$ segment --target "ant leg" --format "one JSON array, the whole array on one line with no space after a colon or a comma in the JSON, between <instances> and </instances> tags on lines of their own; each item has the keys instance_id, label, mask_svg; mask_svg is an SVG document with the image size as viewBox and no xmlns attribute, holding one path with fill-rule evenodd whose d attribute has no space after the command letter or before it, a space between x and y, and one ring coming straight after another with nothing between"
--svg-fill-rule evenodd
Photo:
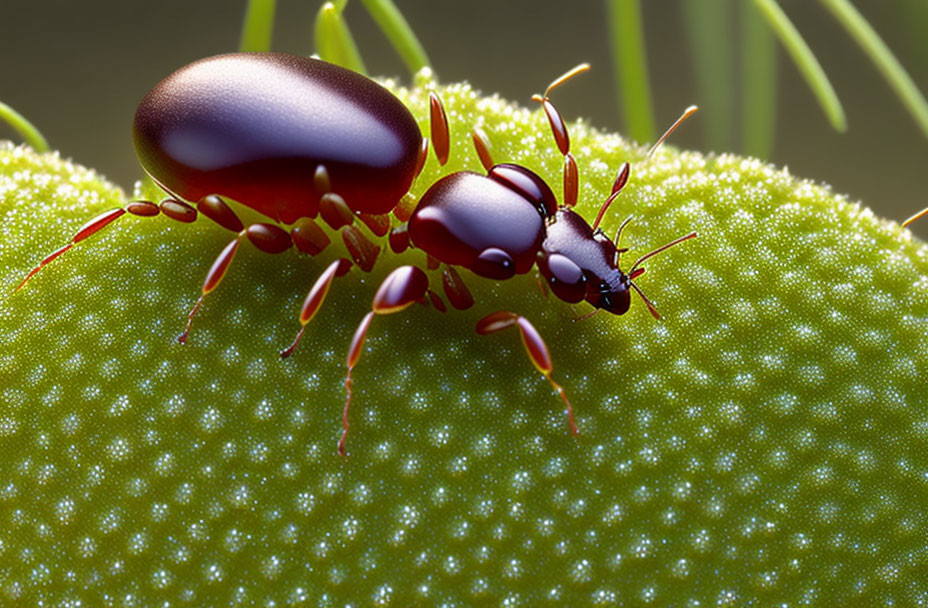
<instances>
[{"instance_id":1,"label":"ant leg","mask_svg":"<svg viewBox=\"0 0 928 608\"><path fill-rule=\"evenodd\" d=\"M72 238L70 243L58 249L47 256L36 266L35 266L17 286L14 290L14 294L25 286L29 280L45 266L70 249L74 245L100 230L126 213L126 209L122 208L117 208L99 215L84 225Z\"/></svg>"},{"instance_id":2,"label":"ant leg","mask_svg":"<svg viewBox=\"0 0 928 608\"><path fill-rule=\"evenodd\" d=\"M630 164L626 161L620 166L610 194L600 209L592 226L594 232L599 225L609 207L625 186L627 184L630 172Z\"/></svg>"},{"instance_id":3,"label":"ant leg","mask_svg":"<svg viewBox=\"0 0 928 608\"><path fill-rule=\"evenodd\" d=\"M427 157L429 146L429 139L424 137L423 137L421 142L413 179L417 179L424 167Z\"/></svg>"},{"instance_id":4,"label":"ant leg","mask_svg":"<svg viewBox=\"0 0 928 608\"><path fill-rule=\"evenodd\" d=\"M575 159L570 152L570 141L566 124L559 112L549 98L551 91L578 75L590 69L589 63L579 65L552 81L546 89L544 95L533 95L532 99L541 103L548 119L550 127L556 143L561 153L564 157L563 204L568 207L572 207L576 205L578 199L579 185L579 169Z\"/></svg>"},{"instance_id":5,"label":"ant leg","mask_svg":"<svg viewBox=\"0 0 928 608\"><path fill-rule=\"evenodd\" d=\"M319 196L319 214L325 223L329 225L332 230L338 230L342 227L353 224L355 215L341 196L331 191L331 181L326 167L320 163L317 167L313 177L315 191Z\"/></svg>"},{"instance_id":6,"label":"ant leg","mask_svg":"<svg viewBox=\"0 0 928 608\"><path fill-rule=\"evenodd\" d=\"M331 263L315 282L308 293L301 310L299 319L301 327L291 345L279 353L282 358L287 358L293 353L303 334L306 326L312 319L318 311L327 295L332 282L336 278L345 275L350 268L350 262L343 258Z\"/></svg>"},{"instance_id":7,"label":"ant leg","mask_svg":"<svg viewBox=\"0 0 928 608\"><path fill-rule=\"evenodd\" d=\"M390 232L391 226L390 218L388 214L372 214L361 212L357 216L367 228L377 237L384 237Z\"/></svg>"},{"instance_id":8,"label":"ant leg","mask_svg":"<svg viewBox=\"0 0 928 608\"><path fill-rule=\"evenodd\" d=\"M196 211L184 203L167 198L160 206L152 202L139 200L129 202L123 207L110 210L100 214L86 223L78 230L69 243L46 256L38 265L34 267L16 287L14 293L22 289L32 277L48 264L66 252L79 242L101 230L122 216L127 212L133 215L141 217L155 217L164 209L166 215L175 219L179 219L167 212L171 205L175 204L184 206L191 211L195 220Z\"/></svg>"},{"instance_id":9,"label":"ant leg","mask_svg":"<svg viewBox=\"0 0 928 608\"><path fill-rule=\"evenodd\" d=\"M515 325L519 328L524 346L533 364L542 373L566 404L569 424L572 434L576 436L579 432L575 423L572 408L563 388L550 377L553 367L549 351L541 336L530 322L526 318L508 311L498 311L488 315L477 322L476 329L478 334L485 335L506 329Z\"/></svg>"},{"instance_id":10,"label":"ant leg","mask_svg":"<svg viewBox=\"0 0 928 608\"><path fill-rule=\"evenodd\" d=\"M413 266L401 266L390 273L384 280L373 299L372 310L365 315L355 332L350 346L347 361L347 372L344 384L346 388L347 395L342 417L343 432L338 444L338 452L346 457L345 444L349 428L348 416L352 393L351 373L361 354L366 335L374 315L390 314L401 311L418 301L423 301L428 291L428 278L424 271Z\"/></svg>"},{"instance_id":11,"label":"ant leg","mask_svg":"<svg viewBox=\"0 0 928 608\"><path fill-rule=\"evenodd\" d=\"M339 231L346 246L355 263L366 272L370 272L375 264L380 248L372 243L353 223L356 216L341 196L331 190L331 181L324 165L319 165L314 175L314 184L316 191L320 194L319 207L319 215L332 230ZM308 218L301 218L298 224L301 230L310 233L313 243L309 244L310 253L314 255L329 243L328 237ZM389 231L390 221L387 215L360 214L362 221L375 234L382 237ZM301 243L294 237L294 241L301 250ZM313 245L319 243L321 248Z\"/></svg>"},{"instance_id":12,"label":"ant leg","mask_svg":"<svg viewBox=\"0 0 928 608\"><path fill-rule=\"evenodd\" d=\"M473 296L455 269L449 265L445 265L442 275L442 283L445 294L451 304L455 309L462 310L469 309L474 303Z\"/></svg>"},{"instance_id":13,"label":"ant leg","mask_svg":"<svg viewBox=\"0 0 928 608\"><path fill-rule=\"evenodd\" d=\"M408 221L416 207L418 200L411 192L407 192L394 207L392 210L393 215L401 222ZM424 167L427 157L429 142L428 138L423 138L421 142L413 179L414 181L418 178ZM433 119L432 126L432 132L433 140L436 135L435 131L441 129ZM441 114L444 115L444 110L440 100L436 94L435 98L437 101ZM445 137L446 141L448 137L447 130L447 126L445 123ZM448 151L446 148L445 152L447 161ZM436 156L439 152L436 149Z\"/></svg>"},{"instance_id":14,"label":"ant leg","mask_svg":"<svg viewBox=\"0 0 928 608\"><path fill-rule=\"evenodd\" d=\"M325 222L334 230L338 230L344 226L352 225L355 215L341 196L335 193L327 192L320 197L319 208L320 215Z\"/></svg>"},{"instance_id":15,"label":"ant leg","mask_svg":"<svg viewBox=\"0 0 928 608\"><path fill-rule=\"evenodd\" d=\"M143 200L131 201L121 208L117 208L103 213L92 219L79 229L69 244L55 251L42 260L36 267L32 269L14 291L18 291L24 287L29 280L45 266L81 241L101 230L126 213L140 217L153 217L161 213L174 220L184 223L191 223L197 219L198 210L221 225L234 231L242 230L242 224L234 214L219 197L211 195L203 198L198 204L196 209L187 203L172 197L165 198L158 204Z\"/></svg>"},{"instance_id":16,"label":"ant leg","mask_svg":"<svg viewBox=\"0 0 928 608\"><path fill-rule=\"evenodd\" d=\"M293 243L290 234L275 225L262 223L250 225L239 232L235 238L227 245L217 257L208 273L202 288L201 293L188 315L184 331L176 340L181 344L186 344L193 320L206 295L217 287L226 273L237 251L241 238L246 237L258 249L266 253L275 254L288 250Z\"/></svg>"},{"instance_id":17,"label":"ant leg","mask_svg":"<svg viewBox=\"0 0 928 608\"><path fill-rule=\"evenodd\" d=\"M473 143L478 156L485 170L489 172L495 164L492 157L489 141L485 132L478 126L473 129L471 134Z\"/></svg>"},{"instance_id":18,"label":"ant leg","mask_svg":"<svg viewBox=\"0 0 928 608\"><path fill-rule=\"evenodd\" d=\"M408 224L404 223L391 230L388 238L389 246L394 253L399 254L407 250L410 246L410 238L408 232Z\"/></svg>"},{"instance_id":19,"label":"ant leg","mask_svg":"<svg viewBox=\"0 0 928 608\"><path fill-rule=\"evenodd\" d=\"M433 147L437 158L441 166L445 165L449 157L450 149L450 132L446 113L442 102L439 96L434 92L430 92L430 128Z\"/></svg>"},{"instance_id":20,"label":"ant leg","mask_svg":"<svg viewBox=\"0 0 928 608\"><path fill-rule=\"evenodd\" d=\"M342 239L354 262L359 268L365 272L370 272L374 266L380 251L380 247L371 242L356 226L351 225L344 227L341 231Z\"/></svg>"},{"instance_id":21,"label":"ant leg","mask_svg":"<svg viewBox=\"0 0 928 608\"><path fill-rule=\"evenodd\" d=\"M296 221L291 229L290 234L292 240L298 251L314 256L320 253L330 244L330 240L328 236L316 223L312 218L304 217Z\"/></svg>"}]
</instances>

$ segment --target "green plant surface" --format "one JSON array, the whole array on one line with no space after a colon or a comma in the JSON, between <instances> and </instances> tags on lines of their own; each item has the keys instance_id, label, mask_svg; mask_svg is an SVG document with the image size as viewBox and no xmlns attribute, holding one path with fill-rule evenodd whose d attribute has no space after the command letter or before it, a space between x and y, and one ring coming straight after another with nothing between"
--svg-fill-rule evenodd
<instances>
[{"instance_id":1,"label":"green plant surface","mask_svg":"<svg viewBox=\"0 0 928 608\"><path fill-rule=\"evenodd\" d=\"M610 233L628 213L637 218L625 232L626 268L634 257L694 229L700 236L650 260L639 284L665 316L657 323L638 300L627 315L569 322L586 310L542 297L531 275L495 284L463 273L479 304L470 312L445 314L419 307L375 319L356 369L347 459L337 456L347 346L381 279L399 263L423 261L421 252L382 253L375 272L339 278L293 358L277 357L298 329L297 315L305 292L330 260L344 253L339 243L314 259L287 253L273 257L243 246L223 283L206 299L186 347L175 342L210 265L231 234L203 219L192 225L128 216L64 255L0 305L0 605L396 605L911 605L928 600L925 505L928 501L928 248L895 225L821 186L752 159L663 150L645 164L645 149L572 122L573 149L581 166L581 212L594 216L622 160L632 161L632 180L604 223ZM0 291L8 295L30 268L95 214L125 200L118 190L74 164L7 144L0 147ZM523 163L559 185L561 162L543 115L452 84L439 89L449 110L454 146L448 171L479 166L466 135L477 121L491 132L496 159ZM499 308L523 313L550 345L557 379L571 396L581 434L570 437L561 402L529 362L515 333L477 337L474 321ZM426 128L428 81L420 77L416 89L398 92ZM440 173L432 157L413 191L419 195Z\"/></svg>"}]
</instances>

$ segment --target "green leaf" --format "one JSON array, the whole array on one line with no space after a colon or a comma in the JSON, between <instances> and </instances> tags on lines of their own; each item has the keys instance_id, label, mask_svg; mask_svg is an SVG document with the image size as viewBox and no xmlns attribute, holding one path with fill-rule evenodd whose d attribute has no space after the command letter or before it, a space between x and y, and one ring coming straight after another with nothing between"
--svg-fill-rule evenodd
<instances>
[{"instance_id":1,"label":"green leaf","mask_svg":"<svg viewBox=\"0 0 928 608\"><path fill-rule=\"evenodd\" d=\"M928 103L911 78L876 32L851 3L846 0L821 0L822 3L848 31L870 58L920 127L924 135L928 137Z\"/></svg>"},{"instance_id":2,"label":"green leaf","mask_svg":"<svg viewBox=\"0 0 928 608\"><path fill-rule=\"evenodd\" d=\"M23 116L7 104L0 102L0 120L4 121L8 124L18 133L22 136L25 141L37 151L41 153L49 150L48 144L45 138L37 128Z\"/></svg>"},{"instance_id":3,"label":"green leaf","mask_svg":"<svg viewBox=\"0 0 928 608\"><path fill-rule=\"evenodd\" d=\"M391 0L363 0L364 5L398 52L409 70L413 75L423 68L429 66L430 62L424 49L400 11Z\"/></svg>"},{"instance_id":4,"label":"green leaf","mask_svg":"<svg viewBox=\"0 0 928 608\"><path fill-rule=\"evenodd\" d=\"M832 86L820 64L798 31L775 0L754 0L755 4L767 20L770 26L777 35L799 69L829 120L835 130L842 132L846 130L846 122L843 109Z\"/></svg>"},{"instance_id":5,"label":"green leaf","mask_svg":"<svg viewBox=\"0 0 928 608\"><path fill-rule=\"evenodd\" d=\"M62 246L87 219L124 201L122 193L81 168L24 147L0 146L0 293L7 294L0 307L0 604L236 605L593 605L915 605L925 597L928 411L928 246L821 185L756 160L729 155L706 156L665 147L644 164L645 149L579 122L568 125L582 173L581 214L594 217L622 160L633 162L631 181L604 222L611 233L628 213L636 218L623 235L630 260L693 229L700 236L649 260L638 283L665 316L657 323L637 299L628 314L570 322L586 309L541 296L531 274L496 283L462 272L478 303L472 311L444 314L422 306L375 319L356 369L347 460L337 456L346 356L353 333L384 275L401 263L425 264L422 252L382 253L375 272L339 278L292 358L276 354L294 338L303 296L331 259L345 254L339 239L318 258L263 254L244 243L225 280L205 301L186 347L175 342L210 265L231 234L205 219L192 224L127 216L53 262L15 296L8 295L20 278L48 252ZM455 152L444 171L431 156L413 191L418 196L446 172L481 167L466 136L479 117L493 129L496 158L523 164L557 185L563 168L543 111L519 109L502 99L478 97L466 84L440 87L420 77L414 90L397 92L425 128L429 89L440 92L449 111ZM479 337L475 320L494 310L512 310L530 318L550 347L555 377L571 397L581 434L571 438L561 401L527 359L516 333Z\"/></svg>"},{"instance_id":6,"label":"green leaf","mask_svg":"<svg viewBox=\"0 0 928 608\"><path fill-rule=\"evenodd\" d=\"M246 52L265 52L271 50L276 0L249 0L244 21L239 50Z\"/></svg>"},{"instance_id":7,"label":"green leaf","mask_svg":"<svg viewBox=\"0 0 928 608\"><path fill-rule=\"evenodd\" d=\"M736 56L732 34L731 11L734 5L730 0L685 0L681 6L698 88L698 99L693 101L700 107L705 141L709 148L719 152L732 150L735 109L735 86L733 80L733 61Z\"/></svg>"},{"instance_id":8,"label":"green leaf","mask_svg":"<svg viewBox=\"0 0 928 608\"><path fill-rule=\"evenodd\" d=\"M614 77L617 88L617 96L623 109L624 119L630 137L639 142L653 141L655 137L654 123L644 41L644 31L639 0L606 0L607 16L612 52Z\"/></svg>"},{"instance_id":9,"label":"green leaf","mask_svg":"<svg viewBox=\"0 0 928 608\"><path fill-rule=\"evenodd\" d=\"M322 6L317 14L315 25L315 37L316 53L324 60L347 68L366 75L366 70L362 59L354 40L342 15L343 10L348 0L341 0L337 2L327 2Z\"/></svg>"}]
</instances>

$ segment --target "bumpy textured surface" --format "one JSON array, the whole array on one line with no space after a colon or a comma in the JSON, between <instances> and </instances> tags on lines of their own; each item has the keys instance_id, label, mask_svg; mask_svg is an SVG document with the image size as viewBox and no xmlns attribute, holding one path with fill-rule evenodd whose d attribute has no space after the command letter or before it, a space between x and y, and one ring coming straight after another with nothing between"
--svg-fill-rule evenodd
<instances>
[{"instance_id":1,"label":"bumpy textured surface","mask_svg":"<svg viewBox=\"0 0 928 608\"><path fill-rule=\"evenodd\" d=\"M610 232L630 212L629 258L694 229L701 236L652 260L639 283L666 317L656 323L638 300L628 315L569 322L585 310L542 298L531 276L496 284L462 273L479 302L473 311L445 315L418 307L374 321L357 371L347 460L337 456L345 358L351 334L385 273L401 261L421 261L421 254L382 254L373 274L340 278L293 358L281 362L276 353L293 338L302 297L341 244L317 258L262 254L245 244L221 287L207 299L185 348L174 342L209 266L230 235L204 219L193 225L128 217L63 256L13 297L10 290L33 264L61 244L88 218L122 200L118 191L79 167L4 144L0 151L0 594L2 605L476 605L911 605L928 601L928 520L928 249L909 234L821 187L754 160L663 151L649 164L634 164L631 183L606 222ZM560 162L543 116L454 85L441 89L454 130L452 167L479 167L466 135L477 120L489 130L497 160L520 161L560 185ZM516 333L479 337L472 330L476 319L501 307L527 315L550 344L557 378L573 400L582 435L570 437L561 404L526 358ZM643 150L580 124L570 128L582 174L581 210L594 216L620 160L641 161ZM401 93L426 127L424 90ZM414 192L418 193L439 174L433 158Z\"/></svg>"}]
</instances>

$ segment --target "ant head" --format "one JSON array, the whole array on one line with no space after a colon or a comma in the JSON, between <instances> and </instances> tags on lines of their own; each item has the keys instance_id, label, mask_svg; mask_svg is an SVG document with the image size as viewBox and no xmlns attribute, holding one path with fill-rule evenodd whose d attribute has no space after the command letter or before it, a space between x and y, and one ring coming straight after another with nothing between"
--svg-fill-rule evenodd
<instances>
[{"instance_id":1,"label":"ant head","mask_svg":"<svg viewBox=\"0 0 928 608\"><path fill-rule=\"evenodd\" d=\"M611 285L604 282L598 299L594 304L596 308L605 310L617 315L621 315L628 311L630 304L630 293L629 289L630 281L628 276L623 274L619 273L619 280Z\"/></svg>"}]
</instances>

